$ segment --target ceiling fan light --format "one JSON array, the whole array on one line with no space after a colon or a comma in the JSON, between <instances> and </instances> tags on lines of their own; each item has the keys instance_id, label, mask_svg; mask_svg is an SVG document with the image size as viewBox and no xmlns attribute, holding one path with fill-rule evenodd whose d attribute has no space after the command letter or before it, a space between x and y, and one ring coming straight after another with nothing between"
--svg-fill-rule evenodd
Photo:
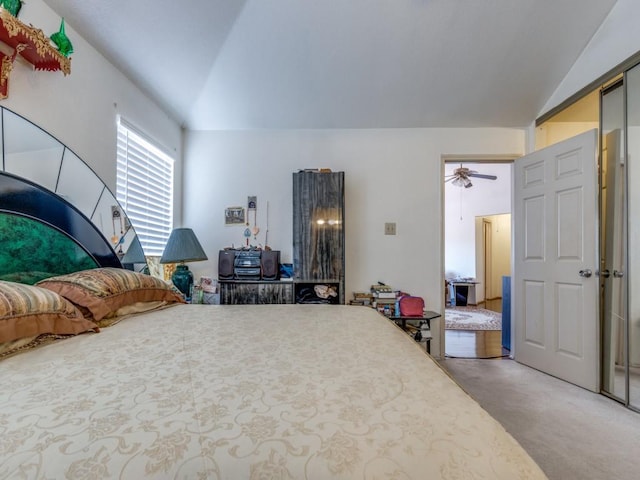
<instances>
[{"instance_id":1,"label":"ceiling fan light","mask_svg":"<svg viewBox=\"0 0 640 480\"><path fill-rule=\"evenodd\" d=\"M498 176L489 174L482 174L463 166L462 167L462 163L459 168L454 169L452 175L445 175L445 182L451 182L451 184L459 187L470 188L474 185L473 184L470 178L478 178L490 180L496 180Z\"/></svg>"}]
</instances>

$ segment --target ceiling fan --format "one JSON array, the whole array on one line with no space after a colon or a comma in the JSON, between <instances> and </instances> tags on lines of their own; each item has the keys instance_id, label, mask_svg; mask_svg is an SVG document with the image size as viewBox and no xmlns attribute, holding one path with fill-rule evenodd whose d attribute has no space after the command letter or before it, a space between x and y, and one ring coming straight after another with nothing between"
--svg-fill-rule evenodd
<instances>
[{"instance_id":1,"label":"ceiling fan","mask_svg":"<svg viewBox=\"0 0 640 480\"><path fill-rule=\"evenodd\" d=\"M445 176L445 183L450 181L454 185L466 188L469 188L473 186L470 178L478 178L492 180L496 180L497 176L493 175L481 174L476 171L462 166L462 163L460 167L455 169L452 175Z\"/></svg>"}]
</instances>

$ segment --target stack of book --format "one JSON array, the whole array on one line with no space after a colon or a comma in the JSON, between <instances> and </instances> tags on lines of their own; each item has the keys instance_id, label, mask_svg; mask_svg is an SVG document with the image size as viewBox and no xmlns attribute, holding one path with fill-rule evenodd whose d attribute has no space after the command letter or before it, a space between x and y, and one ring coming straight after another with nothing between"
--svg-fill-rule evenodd
<instances>
[{"instance_id":1,"label":"stack of book","mask_svg":"<svg viewBox=\"0 0 640 480\"><path fill-rule=\"evenodd\" d=\"M371 306L373 302L373 296L371 293L363 292L353 292L354 298L350 301L350 305L354 305Z\"/></svg>"},{"instance_id":2,"label":"stack of book","mask_svg":"<svg viewBox=\"0 0 640 480\"><path fill-rule=\"evenodd\" d=\"M378 311L388 315L390 315L395 311L396 293L392 287L388 285L383 285L377 284L371 286L371 293L373 296L373 305Z\"/></svg>"}]
</instances>

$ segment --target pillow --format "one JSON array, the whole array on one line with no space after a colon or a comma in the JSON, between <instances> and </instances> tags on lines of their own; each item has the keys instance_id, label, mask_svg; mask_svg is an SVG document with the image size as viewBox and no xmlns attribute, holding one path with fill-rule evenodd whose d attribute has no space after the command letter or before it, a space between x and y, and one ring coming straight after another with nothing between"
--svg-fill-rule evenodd
<instances>
[{"instance_id":1,"label":"pillow","mask_svg":"<svg viewBox=\"0 0 640 480\"><path fill-rule=\"evenodd\" d=\"M88 311L95 321L114 316L123 307L140 302L155 302L162 301L168 304L179 303L186 303L181 295L174 289L173 285L155 277L124 269L107 267L87 270L49 278L38 282L37 286L51 290L66 298L80 308Z\"/></svg>"},{"instance_id":2,"label":"pillow","mask_svg":"<svg viewBox=\"0 0 640 480\"><path fill-rule=\"evenodd\" d=\"M98 325L84 318L79 310L71 303L53 291L29 285L4 281L0 281L0 344L45 334L62 335L74 335L89 331L99 331Z\"/></svg>"},{"instance_id":3,"label":"pillow","mask_svg":"<svg viewBox=\"0 0 640 480\"><path fill-rule=\"evenodd\" d=\"M0 360L1 360L37 347L42 346L68 338L72 337L74 335L41 334L41 335L31 336L7 342L0 343Z\"/></svg>"},{"instance_id":4,"label":"pillow","mask_svg":"<svg viewBox=\"0 0 640 480\"><path fill-rule=\"evenodd\" d=\"M179 304L177 303L169 303L166 301L152 301L148 302L137 302L121 307L111 314L99 320L93 320L95 324L101 328L113 325L130 316L137 314L170 307Z\"/></svg>"}]
</instances>

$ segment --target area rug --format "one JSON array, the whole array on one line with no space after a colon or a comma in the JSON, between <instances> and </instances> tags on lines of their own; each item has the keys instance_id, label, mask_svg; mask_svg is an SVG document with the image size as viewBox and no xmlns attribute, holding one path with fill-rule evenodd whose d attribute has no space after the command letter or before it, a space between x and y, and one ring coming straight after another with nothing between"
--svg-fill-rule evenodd
<instances>
[{"instance_id":1,"label":"area rug","mask_svg":"<svg viewBox=\"0 0 640 480\"><path fill-rule=\"evenodd\" d=\"M457 307L445 309L445 329L462 330L501 330L501 313L496 312L480 308L472 307Z\"/></svg>"}]
</instances>

